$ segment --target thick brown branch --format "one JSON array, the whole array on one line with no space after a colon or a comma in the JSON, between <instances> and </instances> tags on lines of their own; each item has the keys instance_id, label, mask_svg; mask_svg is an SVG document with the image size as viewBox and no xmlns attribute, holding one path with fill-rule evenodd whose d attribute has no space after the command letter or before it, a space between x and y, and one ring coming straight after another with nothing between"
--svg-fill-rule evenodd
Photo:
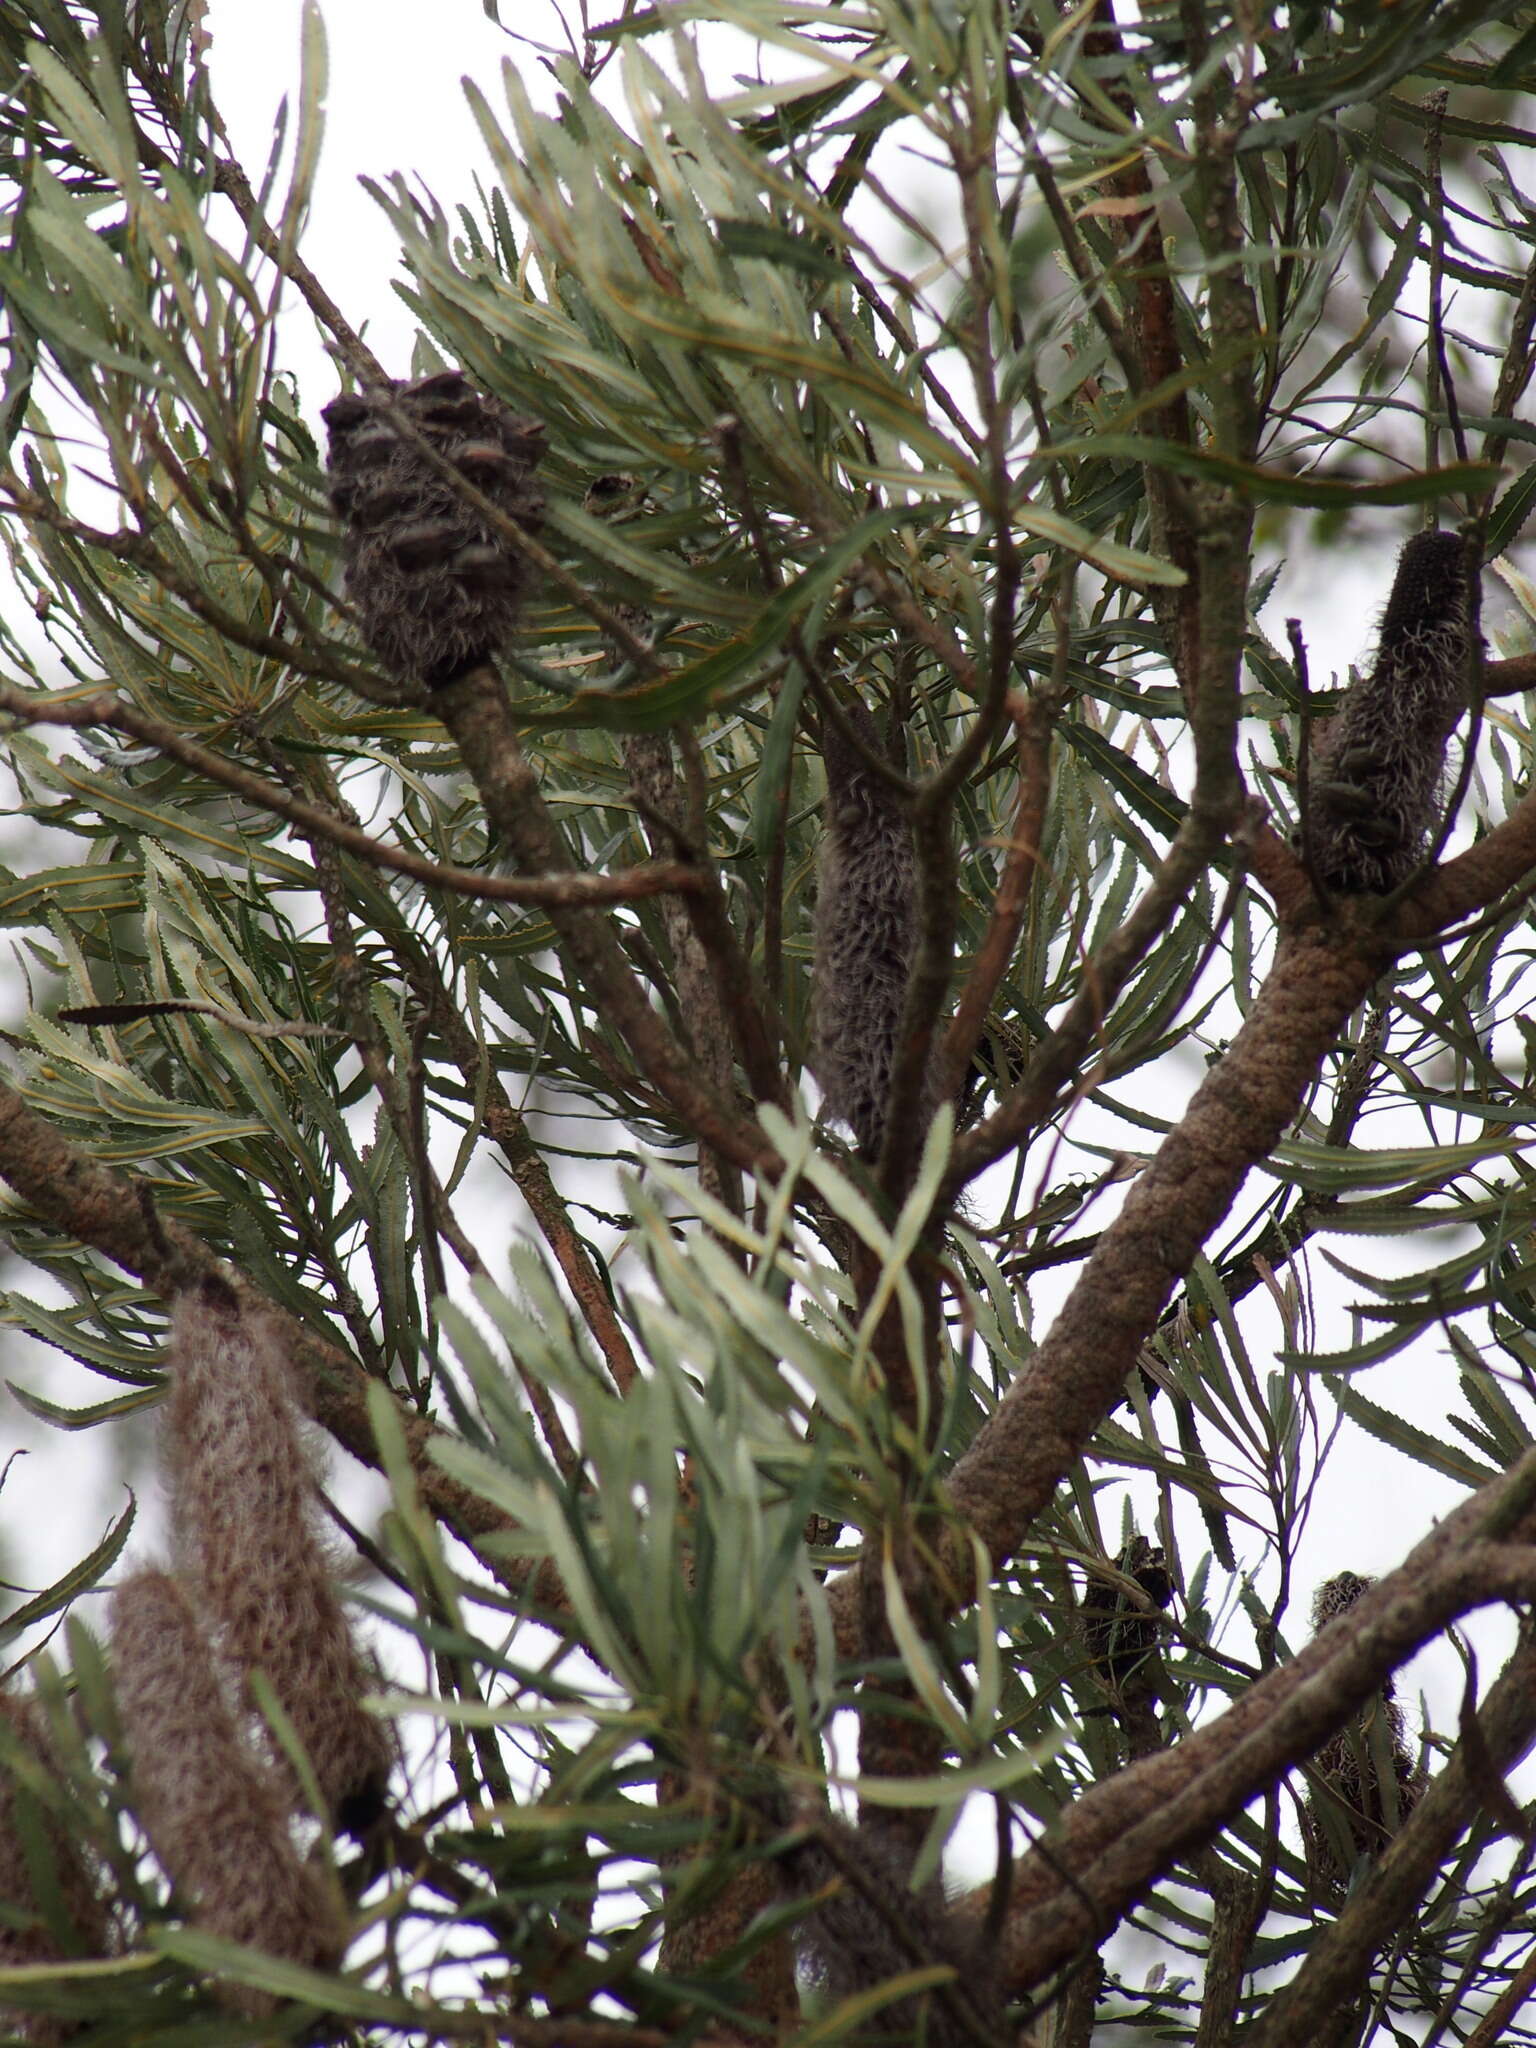
<instances>
[{"instance_id":1,"label":"thick brown branch","mask_svg":"<svg viewBox=\"0 0 1536 2048\"><path fill-rule=\"evenodd\" d=\"M1481 1808L1483 1771L1508 1772L1526 1754L1536 1736L1536 1643L1528 1629L1476 1716L1481 1755L1475 1763L1464 1740L1432 1779L1423 1797L1334 1923L1318 1932L1296 1977L1276 1993L1245 2042L1245 2048L1283 2048L1299 2040L1330 2048L1339 2038L1338 2021L1352 2022L1351 2000L1379 1951L1402 1931L1455 1845ZM1490 2048L1505 2036L1498 2023L1482 2038Z\"/></svg>"},{"instance_id":2,"label":"thick brown branch","mask_svg":"<svg viewBox=\"0 0 1536 2048\"><path fill-rule=\"evenodd\" d=\"M1296 1658L1253 1685L1217 1720L1094 1788L1073 1806L1042 1844L1017 1864L1003 1947L1004 1977L1014 1994L1044 1980L1085 1942L1098 1940L1155 1877L1202 1843L1293 1765L1309 1756L1379 1687L1382 1678L1460 1615L1491 1601L1527 1602L1536 1591L1536 1554L1529 1546L1489 1541L1491 1529L1509 1518L1517 1535L1532 1533L1536 1453L1531 1454L1456 1510L1342 1618L1321 1632ZM985 1910L985 1891L967 1900L965 1911L978 1915Z\"/></svg>"},{"instance_id":3,"label":"thick brown branch","mask_svg":"<svg viewBox=\"0 0 1536 2048\"><path fill-rule=\"evenodd\" d=\"M1485 662L1482 671L1482 689L1484 697L1512 694L1536 688L1536 655L1525 655L1508 659Z\"/></svg>"},{"instance_id":4,"label":"thick brown branch","mask_svg":"<svg viewBox=\"0 0 1536 2048\"><path fill-rule=\"evenodd\" d=\"M1272 972L1226 1056L1208 1073L1185 1114L1132 1188L1046 1338L954 1471L951 1488L955 1505L983 1538L996 1561L1010 1554L1115 1401L1162 1309L1209 1234L1223 1218L1251 1166L1272 1152L1345 1020L1367 992L1385 961L1373 945L1342 943L1339 936L1315 928L1283 940Z\"/></svg>"},{"instance_id":5,"label":"thick brown branch","mask_svg":"<svg viewBox=\"0 0 1536 2048\"><path fill-rule=\"evenodd\" d=\"M1502 824L1474 846L1431 873L1414 890L1399 910L1396 927L1406 944L1432 943L1444 930L1462 918L1486 909L1511 890L1531 886L1536 863L1536 792L1524 797Z\"/></svg>"}]
</instances>

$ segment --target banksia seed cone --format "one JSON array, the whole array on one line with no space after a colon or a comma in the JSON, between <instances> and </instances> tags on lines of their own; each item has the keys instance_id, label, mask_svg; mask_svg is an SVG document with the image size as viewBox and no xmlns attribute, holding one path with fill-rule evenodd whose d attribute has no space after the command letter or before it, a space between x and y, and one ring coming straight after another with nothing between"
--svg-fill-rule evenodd
<instances>
[{"instance_id":1,"label":"banksia seed cone","mask_svg":"<svg viewBox=\"0 0 1536 2048\"><path fill-rule=\"evenodd\" d=\"M264 1671L305 1750L330 1816L341 1827L363 1830L380 1811L392 1757L385 1729L358 1704L370 1684L334 1590L328 1559L315 1527L315 1486L301 1434L291 1370L273 1321L241 1312L223 1291L206 1287L180 1296L173 1316L165 1445L174 1541L181 1578L216 1630L216 1641L241 1674L250 1706L249 1674Z\"/></svg>"},{"instance_id":2,"label":"banksia seed cone","mask_svg":"<svg viewBox=\"0 0 1536 2048\"><path fill-rule=\"evenodd\" d=\"M828 718L822 722L826 789L814 937L815 1070L829 1113L850 1126L863 1156L876 1159L882 1147L906 990L916 942L914 850L902 799L858 754ZM883 752L873 718L861 703L847 707L848 724L872 754Z\"/></svg>"},{"instance_id":3,"label":"banksia seed cone","mask_svg":"<svg viewBox=\"0 0 1536 2048\"><path fill-rule=\"evenodd\" d=\"M1086 1645L1098 1677L1111 1694L1129 1696L1133 1691L1149 1697L1156 1689L1155 1649L1160 1628L1155 1614L1133 1603L1121 1588L1099 1578L1092 1579L1083 1600L1083 1628ZM1163 1550L1140 1535L1132 1537L1116 1562L1118 1571L1135 1582L1157 1610L1168 1607L1174 1589Z\"/></svg>"},{"instance_id":4,"label":"banksia seed cone","mask_svg":"<svg viewBox=\"0 0 1536 2048\"><path fill-rule=\"evenodd\" d=\"M489 527L456 490L384 417L382 408L394 404L437 452L522 530L538 533L545 498L532 473L543 451L544 428L477 392L462 374L453 371L335 398L322 411L330 436L331 501L345 525L345 586L369 647L394 675L439 687L488 658L510 638L529 579L529 564L505 536Z\"/></svg>"},{"instance_id":5,"label":"banksia seed cone","mask_svg":"<svg viewBox=\"0 0 1536 2048\"><path fill-rule=\"evenodd\" d=\"M1466 705L1475 611L1464 542L1452 533L1422 533L1404 546L1382 624L1374 669L1351 686L1318 751L1303 828L1313 864L1324 886L1341 893L1388 893L1414 872L1441 812L1445 742Z\"/></svg>"},{"instance_id":6,"label":"banksia seed cone","mask_svg":"<svg viewBox=\"0 0 1536 2048\"><path fill-rule=\"evenodd\" d=\"M201 1928L224 1938L314 1968L330 1967L339 1959L345 1944L335 1912L316 1874L302 1863L289 1832L287 1808L277 1776L246 1745L226 1703L207 1641L174 1578L151 1570L129 1579L117 1590L111 1612L118 1703L129 1757L134 1808L159 1861ZM220 1994L236 2009L259 2018L275 2009L271 1996L247 1987L225 1986Z\"/></svg>"},{"instance_id":7,"label":"banksia seed cone","mask_svg":"<svg viewBox=\"0 0 1536 2048\"><path fill-rule=\"evenodd\" d=\"M54 1909L74 1938L67 1950L45 1914L19 1822L18 1801L27 1798L12 1773L0 1765L0 1903L12 1911L35 1916L29 1925L14 1925L0 1919L0 1968L62 1960L66 1953L104 1955L109 1945L108 1916L86 1864L52 1813L41 1814L41 1830L50 1863ZM43 1714L33 1702L0 1693L0 1715L12 1740L48 1764L50 1746ZM0 2008L0 2029L27 2042L51 2045L69 2039L77 2030L75 2023L47 2014Z\"/></svg>"},{"instance_id":8,"label":"banksia seed cone","mask_svg":"<svg viewBox=\"0 0 1536 2048\"><path fill-rule=\"evenodd\" d=\"M1425 1779L1408 1752L1402 1714L1390 1675L1375 1695L1312 1758L1312 1770L1319 1787L1310 1793L1302 1812L1302 1831L1309 1869L1328 1891L1342 1889L1355 1858L1381 1852L1422 1795ZM1321 1584L1314 1598L1313 1625L1319 1629L1354 1605L1374 1581L1347 1571ZM1337 1840L1342 1828L1355 1850L1348 1862L1341 1857ZM1383 1783L1382 1761L1390 1757L1391 1787Z\"/></svg>"},{"instance_id":9,"label":"banksia seed cone","mask_svg":"<svg viewBox=\"0 0 1536 2048\"><path fill-rule=\"evenodd\" d=\"M814 1822L815 1832L784 1855L783 1870L795 1895L816 1900L800 1931L805 1959L830 1996L839 2002L870 1992L912 1971L948 1964L956 1973L951 1984L891 2001L859 2025L855 2038L865 2042L924 2042L928 2048L974 2048L975 2042L1007 2040L1002 1989L974 1928L959 1921L947 1908L938 1878L915 1893L909 1885L909 1859L902 1846L877 1824L854 1827L823 1814Z\"/></svg>"}]
</instances>

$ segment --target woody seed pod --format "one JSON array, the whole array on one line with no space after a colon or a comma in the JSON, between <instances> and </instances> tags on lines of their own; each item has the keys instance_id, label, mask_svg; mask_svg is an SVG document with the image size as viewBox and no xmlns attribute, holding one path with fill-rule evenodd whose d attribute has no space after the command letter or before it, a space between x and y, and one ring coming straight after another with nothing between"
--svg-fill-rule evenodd
<instances>
[{"instance_id":1,"label":"woody seed pod","mask_svg":"<svg viewBox=\"0 0 1536 2048\"><path fill-rule=\"evenodd\" d=\"M1096 1671L1107 1690L1117 1696L1151 1696L1156 1690L1156 1647L1159 1630L1157 1616L1132 1601L1122 1589L1101 1578L1092 1579L1083 1601L1083 1626L1085 1642ZM1116 1561L1118 1571L1136 1583L1155 1608L1167 1608L1174 1590L1163 1549L1139 1535L1132 1537Z\"/></svg>"},{"instance_id":2,"label":"woody seed pod","mask_svg":"<svg viewBox=\"0 0 1536 2048\"><path fill-rule=\"evenodd\" d=\"M1469 666L1476 629L1474 597L1464 543L1455 533L1419 533L1403 548L1382 624L1374 669L1352 685L1318 750L1303 829L1313 863L1324 886L1340 893L1388 893L1411 875L1440 816L1446 740L1466 705Z\"/></svg>"},{"instance_id":3,"label":"woody seed pod","mask_svg":"<svg viewBox=\"0 0 1536 2048\"><path fill-rule=\"evenodd\" d=\"M395 405L438 453L526 533L538 533L545 499L532 474L543 451L544 428L475 391L460 372L453 371L337 397L322 410L330 434L331 501L345 524L344 568L347 594L358 615L366 643L392 673L437 687L490 657L511 637L529 578L527 561L501 531L493 531L454 488L382 414L383 406Z\"/></svg>"}]
</instances>

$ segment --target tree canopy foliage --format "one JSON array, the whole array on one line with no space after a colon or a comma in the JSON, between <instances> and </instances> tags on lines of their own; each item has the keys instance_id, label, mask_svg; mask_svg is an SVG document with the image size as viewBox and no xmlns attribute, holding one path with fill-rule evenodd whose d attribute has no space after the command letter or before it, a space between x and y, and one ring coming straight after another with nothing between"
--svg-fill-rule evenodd
<instances>
[{"instance_id":1,"label":"tree canopy foliage","mask_svg":"<svg viewBox=\"0 0 1536 2048\"><path fill-rule=\"evenodd\" d=\"M1534 1827L1503 1779L1536 1738L1536 1181L1530 1168L1533 591L1518 568L1531 499L1536 11L1478 0L1058 8L987 0L636 0L541 50L512 16L503 73L465 82L486 171L453 195L379 185L419 337L411 362L375 360L360 280L317 277L304 253L328 79L319 11L269 163L238 163L209 85L204 10L183 0L13 0L0 14L0 530L10 563L0 693L15 800L0 907L17 963L0 1119L9 1321L100 1377L99 1399L70 1406L30 1363L14 1399L66 1432L156 1419L174 1526L164 1560L121 1519L62 1581L14 1607L0 1725L0 2013L24 2040L513 2042L544 2048L775 2041L1331 2043L1531 2040ZM1368 1432L1464 1494L1434 1525L1407 1500L1379 1581L1342 1556L1312 1611L1296 1558L1322 1472ZM1478 1607L1519 1619L1501 1671L1469 1676L1458 1728L1421 1734L1394 1671ZM1318 623L1264 612L1287 555L1326 545L1353 571L1360 677L1327 674ZM365 1673L327 1580L289 1390L329 1439L382 1478L333 1511ZM1444 1427L1399 1414L1385 1361L1439 1375ZM324 339L336 379L300 389L284 351L300 322Z\"/></svg>"}]
</instances>

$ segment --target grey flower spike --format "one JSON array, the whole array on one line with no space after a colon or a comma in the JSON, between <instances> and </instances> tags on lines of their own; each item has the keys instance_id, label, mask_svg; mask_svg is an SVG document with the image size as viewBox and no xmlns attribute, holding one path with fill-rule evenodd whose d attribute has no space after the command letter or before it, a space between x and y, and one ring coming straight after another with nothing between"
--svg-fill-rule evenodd
<instances>
[{"instance_id":1,"label":"grey flower spike","mask_svg":"<svg viewBox=\"0 0 1536 2048\"><path fill-rule=\"evenodd\" d=\"M146 1570L126 1580L113 1599L113 1643L118 1699L129 1755L135 1810L164 1869L200 1926L217 1935L311 1967L332 1966L344 1949L344 1932L317 1873L302 1862L290 1835L285 1801L274 1772L248 1749L230 1713L210 1647L181 1589L169 1574ZM222 2001L253 2017L267 2016L277 2003L265 1992L231 1984L222 1987Z\"/></svg>"},{"instance_id":2,"label":"grey flower spike","mask_svg":"<svg viewBox=\"0 0 1536 2048\"><path fill-rule=\"evenodd\" d=\"M371 1684L334 1591L330 1561L317 1531L317 1490L302 1438L292 1373L276 1324L205 1288L180 1296L173 1317L164 1453L177 1564L182 1581L213 1628L215 1645L237 1672L245 1702L256 1707L248 1682L256 1671L264 1672L303 1746L328 1812L339 1827L361 1833L380 1812L393 1756L385 1728L359 1704Z\"/></svg>"}]
</instances>

